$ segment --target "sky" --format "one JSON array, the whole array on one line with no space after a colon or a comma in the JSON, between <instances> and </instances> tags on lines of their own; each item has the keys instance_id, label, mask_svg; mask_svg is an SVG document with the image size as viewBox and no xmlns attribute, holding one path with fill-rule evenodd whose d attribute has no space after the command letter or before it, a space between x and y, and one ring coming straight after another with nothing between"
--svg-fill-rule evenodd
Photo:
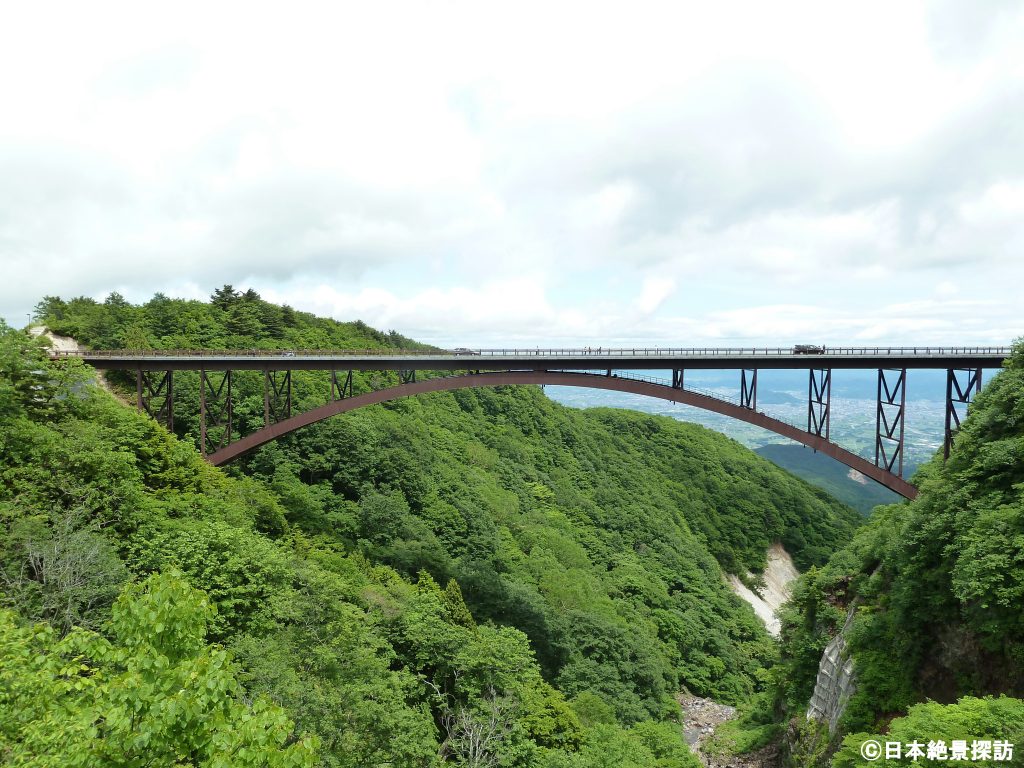
<instances>
[{"instance_id":1,"label":"sky","mask_svg":"<svg viewBox=\"0 0 1024 768\"><path fill-rule=\"evenodd\" d=\"M113 289L138 303L155 293L203 299L222 283L256 290L268 300L445 345L572 344L1005 344L1024 333L1024 2L707 3L383 2L368 3L20 3L4 8L0 43L0 317L20 328L42 295L105 297Z\"/></svg>"}]
</instances>

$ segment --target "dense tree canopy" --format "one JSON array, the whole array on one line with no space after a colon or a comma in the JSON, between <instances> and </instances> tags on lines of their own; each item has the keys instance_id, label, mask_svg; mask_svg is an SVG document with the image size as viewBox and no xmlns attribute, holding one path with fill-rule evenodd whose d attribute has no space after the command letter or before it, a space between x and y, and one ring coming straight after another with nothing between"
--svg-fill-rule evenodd
<instances>
[{"instance_id":1,"label":"dense tree canopy","mask_svg":"<svg viewBox=\"0 0 1024 768\"><path fill-rule=\"evenodd\" d=\"M857 690L847 709L841 731L872 731L918 702L930 699L951 706L959 697L1001 694L1024 696L1024 368L1024 344L1018 343L1008 364L978 395L956 437L948 462L939 454L914 475L921 492L915 501L879 507L846 547L835 553L824 568L812 570L801 579L784 622L782 664L776 668L780 704L790 713L804 709L813 686L821 651L855 605L849 638L857 672ZM926 712L955 724L962 715L989 712L993 718L1012 711L1020 733L1021 703L1011 699L990 704L960 702L960 710L914 706L906 722L920 723ZM859 764L845 746L836 764ZM950 738L963 738L953 727L941 731ZM996 719L987 725L999 735Z\"/></svg>"},{"instance_id":2,"label":"dense tree canopy","mask_svg":"<svg viewBox=\"0 0 1024 768\"><path fill-rule=\"evenodd\" d=\"M60 639L49 625L23 626L12 612L0 609L0 755L8 765L59 766L181 766L295 768L315 765L315 740L309 737L289 745L294 727L284 711L263 696L246 705L226 651L205 644L206 624L214 611L205 597L180 579L180 575L170 572L126 589L111 608L110 639L78 627Z\"/></svg>"},{"instance_id":3,"label":"dense tree canopy","mask_svg":"<svg viewBox=\"0 0 1024 768\"><path fill-rule=\"evenodd\" d=\"M254 701L263 693L281 706L295 726L285 741L262 740L267 749L311 748L325 766L403 765L692 766L695 760L681 740L674 695L681 687L737 702L766 687L776 650L757 619L727 588L722 573L760 569L769 543L781 539L803 567L822 562L851 532L856 515L722 436L674 420L608 410L576 411L556 405L534 388L463 391L419 397L345 414L267 446L226 472L209 467L195 453L197 379L177 376L176 437L84 381L82 369L50 363L24 335L6 329L0 336L5 372L0 499L2 599L16 632L28 621L49 621L55 644L89 629L117 645L115 597L122 586L170 572L204 594L214 610L205 619L205 641L222 644L240 689L223 688L223 699ZM105 302L48 297L38 311L49 327L95 346L336 348L415 347L401 335L313 317L224 286L209 304L156 297L139 308L113 296ZM238 375L235 429L240 433L262 426L262 383L257 375ZM330 385L321 373L296 373L293 392L299 409L324 402ZM13 383L34 369L55 397L39 397L32 384ZM356 375L357 392L382 384L389 374ZM135 586L120 601L142 600Z\"/></svg>"}]
</instances>

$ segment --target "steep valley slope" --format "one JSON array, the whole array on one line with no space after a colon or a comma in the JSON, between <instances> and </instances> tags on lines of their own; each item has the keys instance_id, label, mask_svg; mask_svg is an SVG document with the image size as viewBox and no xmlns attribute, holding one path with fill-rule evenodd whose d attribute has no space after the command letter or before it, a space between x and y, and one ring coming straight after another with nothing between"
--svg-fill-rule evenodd
<instances>
[{"instance_id":1,"label":"steep valley slope","mask_svg":"<svg viewBox=\"0 0 1024 768\"><path fill-rule=\"evenodd\" d=\"M866 739L914 741L988 740L988 757L978 757L973 764L1000 765L1022 758L994 758L991 741L1024 744L1024 543L1024 343L1018 342L1003 370L989 381L973 402L945 462L940 452L913 476L921 492L915 500L876 508L851 541L832 556L825 567L814 569L795 582L791 604L783 613L782 658L778 668L775 713L788 719L790 760L796 765L868 765L858 749ZM805 714L826 645L843 650L830 661L852 671L846 704L822 719L808 721ZM940 757L923 764L939 764Z\"/></svg>"},{"instance_id":2,"label":"steep valley slope","mask_svg":"<svg viewBox=\"0 0 1024 768\"><path fill-rule=\"evenodd\" d=\"M45 642L25 635L25 621L47 622L57 632L38 658L60 657L59 637L79 626L124 647L128 666L134 649L159 646L109 620L151 600L207 601L212 608L188 654L229 653L238 689L235 700L281 713L277 740L260 735L268 755L292 749L296 759L334 766L466 763L471 753L516 766L693 765L678 723L680 689L735 704L767 688L777 648L749 607L730 592L722 573L761 572L770 545L780 541L801 571L821 564L852 535L858 515L719 434L669 419L601 408L582 412L556 405L535 388L468 390L413 398L346 414L288 436L222 471L208 466L196 454L198 375L176 374L176 437L97 389L78 385L91 375L71 363L51 364L24 334L4 329L0 398L2 467L0 568L7 650ZM94 347L376 348L416 346L400 335L311 316L224 288L208 303L157 298L135 307L114 295L105 301L45 299L39 318L53 331ZM240 374L235 381L236 428L257 429L263 414L260 376ZM297 411L324 401L330 386L323 374L298 372L292 377ZM0 749L61 749L37 731L3 730ZM118 749L112 732L86 729L63 741L66 749ZM55 728L97 705L66 694L48 714ZM110 707L124 692L113 682L89 692ZM357 392L387 382L389 374L356 375ZM153 688L147 711L167 711ZM31 706L15 696L0 707ZM215 727L213 716L189 728ZM72 571L71 581L45 576ZM27 674L8 664L2 674Z\"/></svg>"}]
</instances>

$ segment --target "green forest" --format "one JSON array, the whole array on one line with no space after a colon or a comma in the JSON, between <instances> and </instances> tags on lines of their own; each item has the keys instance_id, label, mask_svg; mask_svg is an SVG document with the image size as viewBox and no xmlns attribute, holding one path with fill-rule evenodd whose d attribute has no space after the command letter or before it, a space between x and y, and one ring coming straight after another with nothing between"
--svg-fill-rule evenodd
<instances>
[{"instance_id":1,"label":"green forest","mask_svg":"<svg viewBox=\"0 0 1024 768\"><path fill-rule=\"evenodd\" d=\"M913 476L921 494L914 501L877 507L848 543L822 567L813 567L800 579L783 617L783 641L776 670L776 719L802 714L813 687L822 650L853 611L847 637L857 673L857 688L833 737L819 730L801 734L795 741L795 764L824 764L835 749L832 765L906 765L907 761L871 762L860 757L859 746L866 739L1004 739L1016 744L1014 765L1024 760L1024 615L1024 343L1018 342L1004 368L977 396L945 462L940 452ZM971 765L998 765L1006 762L977 759ZM941 765L948 761L924 759L918 765Z\"/></svg>"},{"instance_id":2,"label":"green forest","mask_svg":"<svg viewBox=\"0 0 1024 768\"><path fill-rule=\"evenodd\" d=\"M683 738L676 695L685 691L741 707L731 748L742 751L779 739L791 764L859 765L859 741L888 729L960 735L959 726L1006 737L1024 725L1019 696L1024 678L1024 348L980 394L946 464L939 458L918 470L919 499L877 508L868 519L729 439L702 427L629 411L565 408L530 386L439 392L357 410L304 428L221 469L208 465L198 451L199 374L175 373L175 435L134 408L135 380L113 371L101 380L77 359L49 360L46 340L0 325L0 763L29 766L535 766L539 768L698 767ZM45 297L36 308L37 323L96 349L424 349L399 333L316 317L223 285L206 302L155 296L139 306L114 293L104 301ZM831 738L802 723L821 654L853 605L856 613L851 641L860 681L839 733ZM801 572L777 643L722 576L762 571L770 543L781 541ZM234 438L264 426L262 374L236 375ZM295 411L323 405L331 392L327 373L294 372ZM356 393L396 382L394 373L355 373Z\"/></svg>"},{"instance_id":3,"label":"green forest","mask_svg":"<svg viewBox=\"0 0 1024 768\"><path fill-rule=\"evenodd\" d=\"M77 360L48 361L44 342L5 327L0 360L2 651L0 655L0 754L15 765L690 766L697 763L682 739L675 695L684 689L736 703L767 689L778 650L750 609L729 591L722 573L761 569L769 543L781 539L802 568L821 563L852 534L856 514L719 434L671 420L618 411L576 411L553 404L535 387L438 393L359 410L304 429L222 471L206 464L196 451L197 376L176 375L176 436L129 406L134 383L109 374L106 389ZM223 287L207 303L156 297L137 307L113 293L105 302L47 297L38 307L39 323L96 348L408 348L415 344L401 335L315 317ZM263 415L261 381L238 376L236 429L258 428ZM294 374L296 410L324 403L330 387L323 373ZM356 391L381 385L387 374L356 376Z\"/></svg>"}]
</instances>

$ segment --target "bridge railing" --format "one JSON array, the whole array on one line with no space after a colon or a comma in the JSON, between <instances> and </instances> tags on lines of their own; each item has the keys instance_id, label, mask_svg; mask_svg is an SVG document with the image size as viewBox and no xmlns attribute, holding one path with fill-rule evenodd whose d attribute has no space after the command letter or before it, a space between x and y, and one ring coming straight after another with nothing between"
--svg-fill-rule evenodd
<instances>
[{"instance_id":1,"label":"bridge railing","mask_svg":"<svg viewBox=\"0 0 1024 768\"><path fill-rule=\"evenodd\" d=\"M690 347L686 348L646 347L627 347L535 348L485 348L470 350L452 350L340 349L216 349L96 350L86 351L52 350L51 357L128 358L218 358L287 357L310 358L351 357L497 357L531 359L539 357L617 358L628 357L668 358L691 357L799 357L812 361L819 356L898 356L967 355L976 354L1009 356L1013 350L1007 346L875 346L871 347L826 347L818 352L799 351L790 347Z\"/></svg>"},{"instance_id":2,"label":"bridge railing","mask_svg":"<svg viewBox=\"0 0 1024 768\"><path fill-rule=\"evenodd\" d=\"M172 358L281 358L285 357L306 358L344 357L374 357L443 356L457 354L442 350L438 351L375 349L290 349L164 349L142 350L137 349L89 350L50 350L50 356L54 358L65 357L85 357L93 359Z\"/></svg>"},{"instance_id":3,"label":"bridge railing","mask_svg":"<svg viewBox=\"0 0 1024 768\"><path fill-rule=\"evenodd\" d=\"M472 354L487 356L514 356L531 357L535 356L580 357L605 356L610 357L638 356L667 357L690 356L795 356L811 358L820 355L846 355L855 356L953 354L1011 354L1012 348L1007 346L943 347L921 346L876 346L872 347L826 347L818 352L799 351L791 347L712 347L668 348L658 347L606 348L600 347L535 349L503 348L473 350Z\"/></svg>"}]
</instances>

